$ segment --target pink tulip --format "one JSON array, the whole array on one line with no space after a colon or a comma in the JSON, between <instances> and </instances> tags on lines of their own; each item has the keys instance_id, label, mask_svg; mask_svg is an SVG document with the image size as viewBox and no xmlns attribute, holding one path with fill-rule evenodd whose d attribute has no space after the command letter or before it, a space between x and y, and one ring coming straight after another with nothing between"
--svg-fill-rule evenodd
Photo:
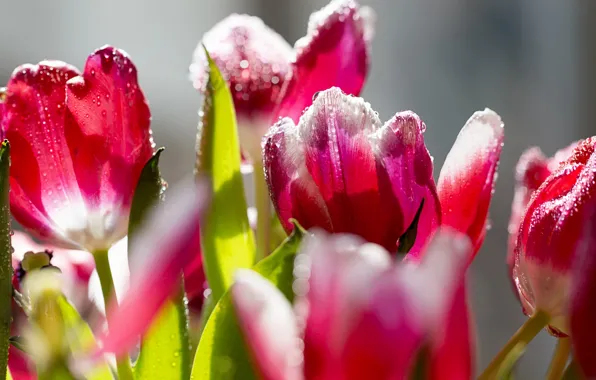
<instances>
[{"instance_id":1,"label":"pink tulip","mask_svg":"<svg viewBox=\"0 0 596 380\"><path fill-rule=\"evenodd\" d=\"M5 100L0 106L0 124L3 136L11 142L10 199L11 211L16 220L33 233L58 245L91 251L106 250L126 235L132 197L141 170L153 153L153 145L149 126L150 112L138 83L136 69L129 57L121 50L106 46L89 55L82 75L75 67L59 61L43 61L36 65L22 65L15 70L5 90Z\"/></svg>"},{"instance_id":2,"label":"pink tulip","mask_svg":"<svg viewBox=\"0 0 596 380\"><path fill-rule=\"evenodd\" d=\"M412 369L417 352L423 344L428 344L434 354L452 348L442 343L443 323L454 312L455 296L461 286L472 248L466 236L447 229L435 235L419 265L410 262L393 265L389 254L379 246L364 242L358 238L344 235L326 236L322 234L308 239L295 263L297 299L294 311L284 296L265 279L250 270L239 270L231 292L241 327L254 360L255 368L262 379L396 379L405 378ZM432 367L432 372L449 377L449 365L442 368ZM458 331L466 336L468 331ZM450 363L431 362L446 365Z\"/></svg>"},{"instance_id":3,"label":"pink tulip","mask_svg":"<svg viewBox=\"0 0 596 380\"><path fill-rule=\"evenodd\" d=\"M363 86L369 65L369 46L372 39L372 26L374 15L368 7L361 7L353 0L334 0L327 6L311 15L306 36L297 41L294 49L279 35L263 23L259 18L246 15L232 15L220 22L207 33L195 51L190 71L195 88L202 90L206 81L206 62L203 49L204 44L229 84L235 104L241 143L253 155L260 146L260 140L272 123L280 116L287 116L297 121L303 109L311 104L313 95L332 86L338 86L347 93L358 95Z\"/></svg>"},{"instance_id":4,"label":"pink tulip","mask_svg":"<svg viewBox=\"0 0 596 380\"><path fill-rule=\"evenodd\" d=\"M512 275L517 288L520 300L526 314L531 315L538 310L546 313L549 317L549 324L552 332L558 335L569 334L569 295L572 276L571 270L575 261L577 246L583 241L580 237L591 199L596 190L596 155L594 151L596 144L596 138L588 138L578 144L566 161L547 178L533 194L521 221L516 245Z\"/></svg>"},{"instance_id":5,"label":"pink tulip","mask_svg":"<svg viewBox=\"0 0 596 380\"><path fill-rule=\"evenodd\" d=\"M488 208L492 194L503 137L502 121L493 111L487 110L475 113L463 128L446 161L440 175L438 193L433 177L433 162L424 142L425 124L412 111L400 112L383 125L368 103L362 99L346 95L336 87L319 93L312 106L305 111L298 124L285 117L270 129L263 142L264 167L271 196L283 226L288 232L292 227L289 218L295 218L306 228L319 227L331 232L346 232L355 234L394 252L400 237L408 230L421 206L422 212L417 227L417 239L410 253L414 257L419 256L423 246L441 222L469 235L477 248L483 240Z\"/></svg>"}]
</instances>

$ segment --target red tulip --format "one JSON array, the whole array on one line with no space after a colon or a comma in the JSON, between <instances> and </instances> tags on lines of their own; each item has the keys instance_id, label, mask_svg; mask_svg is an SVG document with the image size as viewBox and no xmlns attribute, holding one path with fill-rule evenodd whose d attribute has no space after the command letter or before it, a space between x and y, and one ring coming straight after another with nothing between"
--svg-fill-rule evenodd
<instances>
[{"instance_id":1,"label":"red tulip","mask_svg":"<svg viewBox=\"0 0 596 380\"><path fill-rule=\"evenodd\" d=\"M596 191L596 157L594 150L596 138L589 138L579 143L567 160L545 180L532 196L521 222L516 246L512 275L518 290L520 301L527 315L532 315L537 309L549 315L551 328L555 334L569 334L568 310L569 306L569 284L571 280L571 272L577 246L581 241L580 236L586 215L586 207Z\"/></svg>"},{"instance_id":2,"label":"red tulip","mask_svg":"<svg viewBox=\"0 0 596 380\"><path fill-rule=\"evenodd\" d=\"M509 234L507 262L511 271L514 264L514 252L517 241L518 234L523 215L530 200L532 195L551 174L556 171L561 163L567 160L578 143L574 142L567 147L556 152L554 156L550 158L545 157L541 150L536 147L529 148L523 153L518 162L515 171L515 179L516 183L511 215L508 227Z\"/></svg>"},{"instance_id":3,"label":"red tulip","mask_svg":"<svg viewBox=\"0 0 596 380\"><path fill-rule=\"evenodd\" d=\"M502 124L499 116L489 110L477 113L464 126L441 172L439 194L435 186L432 159L424 143L423 133L427 128L417 115L409 111L399 113L383 125L365 100L345 95L337 87L319 93L312 106L305 111L297 125L289 118L283 119L273 126L265 137L263 151L265 172L272 199L284 228L291 230L290 218L295 218L306 228L319 227L331 232L349 232L381 245L390 251L395 251L398 240L410 227L421 205L422 210L417 227L417 238L411 253L414 257L419 255L421 248L444 218L444 223L470 236L475 246L481 244L503 138Z\"/></svg>"},{"instance_id":4,"label":"red tulip","mask_svg":"<svg viewBox=\"0 0 596 380\"><path fill-rule=\"evenodd\" d=\"M43 61L36 65L22 65L15 70L5 90L5 101L0 107L0 125L4 136L11 141L10 200L12 214L19 223L38 236L63 246L91 251L105 250L126 235L132 195L142 168L154 152L149 124L150 114L145 98L138 84L135 66L123 51L110 47L102 47L89 56L82 74L74 67L60 61Z\"/></svg>"},{"instance_id":5,"label":"red tulip","mask_svg":"<svg viewBox=\"0 0 596 380\"><path fill-rule=\"evenodd\" d=\"M238 119L241 144L253 154L260 149L260 139L278 116L287 116L297 121L303 109L312 103L313 94L333 86L338 86L347 93L358 95L364 83L369 64L369 45L372 38L372 11L367 7L361 7L353 0L335 0L311 16L306 36L297 41L294 49L279 35L267 26L258 18L245 15L232 15L220 22L203 37L202 42L196 49L190 71L195 88L202 90L206 81L206 62L203 49L203 43L230 85Z\"/></svg>"},{"instance_id":6,"label":"red tulip","mask_svg":"<svg viewBox=\"0 0 596 380\"><path fill-rule=\"evenodd\" d=\"M427 344L435 351L450 350L449 346L441 345L442 323L450 314L456 292L462 282L471 247L466 236L445 231L436 235L420 265L405 262L393 267L389 254L376 244L364 244L360 239L339 235L328 237L320 235L309 239L303 249L303 253L296 258L294 288L298 289L295 314L286 298L265 279L250 270L239 270L232 294L240 325L252 354L257 372L264 379L403 379L411 372L416 355L423 344ZM453 374L448 367L431 369L445 378Z\"/></svg>"}]
</instances>

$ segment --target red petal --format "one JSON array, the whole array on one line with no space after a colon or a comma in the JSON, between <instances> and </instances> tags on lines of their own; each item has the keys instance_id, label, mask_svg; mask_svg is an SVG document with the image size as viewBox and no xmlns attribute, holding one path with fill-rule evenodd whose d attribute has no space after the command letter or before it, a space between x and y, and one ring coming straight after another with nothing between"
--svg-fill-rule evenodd
<instances>
[{"instance_id":1,"label":"red petal","mask_svg":"<svg viewBox=\"0 0 596 380\"><path fill-rule=\"evenodd\" d=\"M379 172L379 188L382 199L382 206L385 211L390 213L394 218L389 224L394 231L392 251L399 237L407 230L413 221L422 201L424 201L422 212L418 224L416 241L410 252L413 256L419 256L422 249L436 228L441 222L441 206L439 202L433 177L433 164L432 159L425 145L423 134L427 128L417 114L410 111L397 113L391 120L389 120L377 134L378 159L382 168ZM385 193L390 193L393 200L388 197Z\"/></svg>"},{"instance_id":2,"label":"red petal","mask_svg":"<svg viewBox=\"0 0 596 380\"><path fill-rule=\"evenodd\" d=\"M442 221L444 225L450 226L461 232L469 234L474 246L479 247L485 234L488 211L496 178L496 172L503 144L503 125L499 116L491 110L487 109L475 113L466 123L447 157L440 174L437 187L443 215Z\"/></svg>"},{"instance_id":3,"label":"red petal","mask_svg":"<svg viewBox=\"0 0 596 380\"><path fill-rule=\"evenodd\" d=\"M111 209L120 211L119 215L110 215L115 220L110 228L117 229L127 228L130 203L140 172L153 153L153 145L149 126L150 112L144 96L138 84L136 68L124 51L107 46L99 49L89 56L82 76L71 79L67 84L67 96L66 103L74 122L66 125L65 135L73 161L78 184L85 200L87 207L90 211Z\"/></svg>"},{"instance_id":4,"label":"red petal","mask_svg":"<svg viewBox=\"0 0 596 380\"><path fill-rule=\"evenodd\" d=\"M252 127L252 134L260 138L269 126L273 111L286 77L291 70L292 48L280 35L264 24L262 20L253 16L233 14L218 23L203 36L202 43L197 46L190 69L191 78L196 89L202 90L205 85L207 64L203 44L221 71L231 90L240 127L247 126Z\"/></svg>"},{"instance_id":5,"label":"red petal","mask_svg":"<svg viewBox=\"0 0 596 380\"><path fill-rule=\"evenodd\" d=\"M302 378L302 369L300 365L299 336L297 322L290 304L283 294L268 281L255 272L241 269L236 272L234 284L231 289L235 308L238 316L240 326L245 336L245 342L249 347L261 379L266 380L298 380Z\"/></svg>"},{"instance_id":6,"label":"red petal","mask_svg":"<svg viewBox=\"0 0 596 380\"><path fill-rule=\"evenodd\" d=\"M307 35L295 43L296 59L292 66L291 76L283 88L281 102L276 114L280 117L290 117L297 123L302 111L311 104L313 96L318 92L335 86L341 88L345 93L358 95L362 89L369 65L369 45L372 38L372 11L366 7L360 8L354 0L341 0L332 2L324 8L312 14L309 21Z\"/></svg>"},{"instance_id":7,"label":"red petal","mask_svg":"<svg viewBox=\"0 0 596 380\"><path fill-rule=\"evenodd\" d=\"M130 254L131 260L130 264L131 280L130 286L119 307L114 302L108 310L108 321L109 331L101 340L102 345L101 353L112 352L118 355L124 353L136 344L137 338L145 332L161 306L174 291L183 271L191 261L193 253L200 249L199 221L205 209L209 192L203 182L198 186L192 183L178 185L178 187L169 191L165 202L159 206L150 218L144 231L138 234L133 243Z\"/></svg>"},{"instance_id":8,"label":"red petal","mask_svg":"<svg viewBox=\"0 0 596 380\"><path fill-rule=\"evenodd\" d=\"M445 379L447 374L449 379L469 379L473 378L475 361L475 345L471 322L472 317L467 304L466 289L463 283L457 291L452 305L446 319L433 343L433 352L430 367L430 379Z\"/></svg>"},{"instance_id":9,"label":"red petal","mask_svg":"<svg viewBox=\"0 0 596 380\"><path fill-rule=\"evenodd\" d=\"M65 126L65 83L71 78L79 74L76 68L60 61L44 61L36 65L26 64L15 69L7 86L6 101L2 108L1 122L3 135L11 141L11 157L10 184L11 190L11 212L17 221L40 237L61 240L60 225L56 225L56 219L68 202L72 199L71 207L75 207L80 200L80 194L74 173L69 151L63 133Z\"/></svg>"},{"instance_id":10,"label":"red petal","mask_svg":"<svg viewBox=\"0 0 596 380\"><path fill-rule=\"evenodd\" d=\"M596 347L594 343L596 339L596 327L593 323L596 319L596 204L596 198L592 198L584 207L588 208L583 221L583 227L581 236L575 252L575 261L571 287L570 318L571 338L573 343L574 357L580 366L586 378L596 378Z\"/></svg>"}]
</instances>

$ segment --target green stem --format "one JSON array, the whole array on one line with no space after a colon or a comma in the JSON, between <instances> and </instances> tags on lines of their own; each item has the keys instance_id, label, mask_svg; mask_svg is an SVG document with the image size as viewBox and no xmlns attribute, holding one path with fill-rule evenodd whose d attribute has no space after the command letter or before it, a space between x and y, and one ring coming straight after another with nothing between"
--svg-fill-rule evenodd
<instances>
[{"instance_id":1,"label":"green stem","mask_svg":"<svg viewBox=\"0 0 596 380\"><path fill-rule=\"evenodd\" d=\"M113 297L115 297L114 287L114 283L110 267L107 250L93 252L96 268L101 286L106 314L107 315L108 306ZM119 380L133 380L133 373L128 353L116 358L117 365L117 369Z\"/></svg>"},{"instance_id":2,"label":"green stem","mask_svg":"<svg viewBox=\"0 0 596 380\"><path fill-rule=\"evenodd\" d=\"M575 360L576 359L572 359L562 375L561 379L564 380L581 380L585 379L585 377L581 371L578 364Z\"/></svg>"},{"instance_id":3,"label":"green stem","mask_svg":"<svg viewBox=\"0 0 596 380\"><path fill-rule=\"evenodd\" d=\"M487 380L493 378L493 376L499 369L501 365L507 357L510 351L519 346L520 344L524 346L528 344L547 324L549 319L545 312L538 311L529 318L511 338L501 350L493 359L478 379L481 380Z\"/></svg>"},{"instance_id":4,"label":"green stem","mask_svg":"<svg viewBox=\"0 0 596 380\"><path fill-rule=\"evenodd\" d=\"M257 245L256 258L256 262L258 262L269 254L270 242L271 212L271 206L269 193L264 174L264 170L261 158L259 157L254 160L254 168L253 177L255 189L255 202L257 210L257 226L256 239Z\"/></svg>"},{"instance_id":5,"label":"green stem","mask_svg":"<svg viewBox=\"0 0 596 380\"><path fill-rule=\"evenodd\" d=\"M569 338L559 338L557 344L547 375L547 380L560 380L562 376L565 371L565 367L569 357L571 349L571 344Z\"/></svg>"}]
</instances>

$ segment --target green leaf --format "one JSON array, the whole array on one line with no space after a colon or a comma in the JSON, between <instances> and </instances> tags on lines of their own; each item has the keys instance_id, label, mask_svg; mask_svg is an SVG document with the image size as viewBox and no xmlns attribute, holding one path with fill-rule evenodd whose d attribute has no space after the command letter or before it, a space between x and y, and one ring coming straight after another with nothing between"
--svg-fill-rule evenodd
<instances>
[{"instance_id":1,"label":"green leaf","mask_svg":"<svg viewBox=\"0 0 596 380\"><path fill-rule=\"evenodd\" d=\"M90 328L82 318L74 307L67 301L65 297L58 297L57 302L67 334L65 334L70 349L75 355L79 354L88 353L95 348L96 345L94 336ZM92 380L112 380L113 378L109 367L105 364L93 369L91 373L86 374L85 378Z\"/></svg>"},{"instance_id":2,"label":"green leaf","mask_svg":"<svg viewBox=\"0 0 596 380\"><path fill-rule=\"evenodd\" d=\"M11 336L9 340L11 345L21 351L25 353L29 353L26 342L24 338L20 336Z\"/></svg>"},{"instance_id":3,"label":"green leaf","mask_svg":"<svg viewBox=\"0 0 596 380\"><path fill-rule=\"evenodd\" d=\"M8 140L4 140L1 145L0 150L0 368L7 368L10 333L11 318L12 286L12 278L13 272L12 268L11 249L10 231L11 231L9 205L9 174L10 146ZM0 373L0 380L6 378L6 374L3 369Z\"/></svg>"},{"instance_id":4,"label":"green leaf","mask_svg":"<svg viewBox=\"0 0 596 380\"><path fill-rule=\"evenodd\" d=\"M145 380L156 379L188 379L190 375L190 346L188 332L188 311L186 305L184 291L181 280L180 290L177 295L165 303L142 340L139 358L135 366L135 377ZM129 235L129 247L139 227L143 222L148 212L162 200L165 184L159 170L159 162L160 154L164 149L160 148L146 164L142 171L135 191L131 208L128 231Z\"/></svg>"},{"instance_id":5,"label":"green leaf","mask_svg":"<svg viewBox=\"0 0 596 380\"><path fill-rule=\"evenodd\" d=\"M398 249L398 254L407 254L411 249L415 243L417 235L417 230L420 217L422 211L424 206L424 199L422 199L421 203L417 211L411 224L403 235L399 238Z\"/></svg>"},{"instance_id":6,"label":"green leaf","mask_svg":"<svg viewBox=\"0 0 596 380\"><path fill-rule=\"evenodd\" d=\"M425 380L429 378L428 370L431 359L431 350L429 344L425 342L419 350L416 356L413 367L409 376L409 380Z\"/></svg>"},{"instance_id":7,"label":"green leaf","mask_svg":"<svg viewBox=\"0 0 596 380\"><path fill-rule=\"evenodd\" d=\"M222 380L242 378L247 380L256 378L249 357L249 352L245 346L241 332L237 323L236 316L232 305L230 292L226 292L214 309L205 327L195 356L191 378L195 380ZM269 256L257 263L252 269L273 283L289 300L293 301L294 294L292 289L294 260L299 246L305 232L297 224L291 235Z\"/></svg>"},{"instance_id":8,"label":"green leaf","mask_svg":"<svg viewBox=\"0 0 596 380\"><path fill-rule=\"evenodd\" d=\"M143 380L190 379L191 359L190 346L188 332L188 316L183 289L181 285L181 290L176 297L166 303L148 331L146 337L142 343L140 355L135 368L135 377Z\"/></svg>"},{"instance_id":9,"label":"green leaf","mask_svg":"<svg viewBox=\"0 0 596 380\"><path fill-rule=\"evenodd\" d=\"M210 210L201 230L203 253L206 276L212 292L213 301L217 302L231 284L235 269L252 267L255 260L255 246L253 233L249 224L242 176L240 170L241 159L233 101L228 87L216 65L206 53L209 64L209 79L205 91L205 96L197 137L197 158L195 171L198 176L206 175L211 179L214 193Z\"/></svg>"},{"instance_id":10,"label":"green leaf","mask_svg":"<svg viewBox=\"0 0 596 380\"><path fill-rule=\"evenodd\" d=\"M159 158L164 149L163 147L158 149L145 165L141 173L135 189L131 206L128 229L128 252L130 252L131 237L133 237L144 220L147 214L161 199L166 185L161 176L159 169Z\"/></svg>"},{"instance_id":11,"label":"green leaf","mask_svg":"<svg viewBox=\"0 0 596 380\"><path fill-rule=\"evenodd\" d=\"M6 374L6 380L12 380L12 377L9 370L8 369L7 367Z\"/></svg>"}]
</instances>

